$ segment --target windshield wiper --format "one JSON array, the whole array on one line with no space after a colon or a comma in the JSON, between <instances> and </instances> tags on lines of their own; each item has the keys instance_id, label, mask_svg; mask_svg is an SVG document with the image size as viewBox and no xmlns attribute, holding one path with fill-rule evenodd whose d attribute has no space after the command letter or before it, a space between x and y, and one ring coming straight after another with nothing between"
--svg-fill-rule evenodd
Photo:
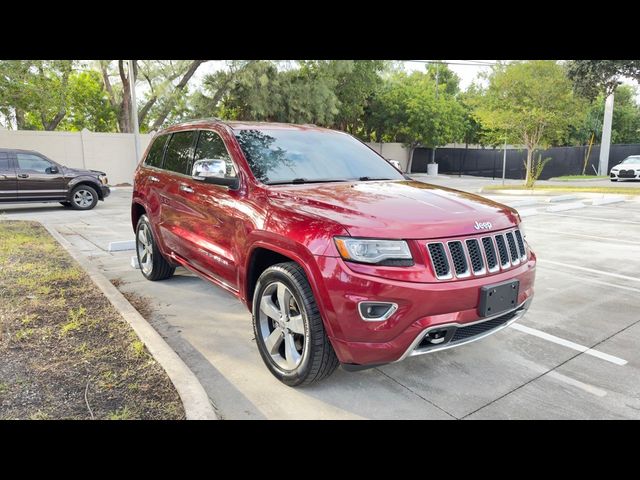
<instances>
[{"instance_id":1,"label":"windshield wiper","mask_svg":"<svg viewBox=\"0 0 640 480\"><path fill-rule=\"evenodd\" d=\"M266 182L266 184L270 185L293 184L321 183L336 182L345 182L348 180L340 179L313 179L297 178L293 178L295 179L280 181Z\"/></svg>"},{"instance_id":2,"label":"windshield wiper","mask_svg":"<svg viewBox=\"0 0 640 480\"><path fill-rule=\"evenodd\" d=\"M357 180L362 181L376 181L387 180L391 180L393 179L387 178L379 178L366 176L362 176Z\"/></svg>"}]
</instances>

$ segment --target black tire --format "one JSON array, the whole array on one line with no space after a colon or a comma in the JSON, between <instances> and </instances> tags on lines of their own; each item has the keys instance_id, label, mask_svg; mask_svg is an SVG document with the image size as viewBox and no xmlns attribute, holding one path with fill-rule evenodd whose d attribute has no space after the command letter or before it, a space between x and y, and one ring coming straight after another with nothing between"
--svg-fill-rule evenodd
<instances>
[{"instance_id":1,"label":"black tire","mask_svg":"<svg viewBox=\"0 0 640 480\"><path fill-rule=\"evenodd\" d=\"M253 327L257 345L261 356L265 364L276 378L288 386L299 386L308 385L321 380L332 374L339 365L339 361L327 335L312 291L302 267L293 261L274 265L266 269L259 278L254 291L253 304ZM273 359L267 349L260 324L260 302L263 294L268 287L278 281L285 285L289 290L298 307L304 323L306 348L303 352L300 364L292 370L286 370L280 367Z\"/></svg>"},{"instance_id":2,"label":"black tire","mask_svg":"<svg viewBox=\"0 0 640 480\"><path fill-rule=\"evenodd\" d=\"M176 267L170 264L160 252L153 236L153 231L146 215L142 215L138 222L136 230L136 252L141 272L146 279L153 281L163 280L172 277ZM139 239L141 229L146 229L145 232L148 232L152 255L151 262L149 262L150 269L145 271L141 257L141 251L142 245Z\"/></svg>"},{"instance_id":3,"label":"black tire","mask_svg":"<svg viewBox=\"0 0 640 480\"><path fill-rule=\"evenodd\" d=\"M79 185L72 190L70 197L70 204L73 209L80 210L89 210L94 208L97 204L99 199L97 191L91 186L82 184L84 185Z\"/></svg>"},{"instance_id":4,"label":"black tire","mask_svg":"<svg viewBox=\"0 0 640 480\"><path fill-rule=\"evenodd\" d=\"M61 201L63 202L59 202L60 204L66 208L71 208L71 202L65 201Z\"/></svg>"},{"instance_id":5,"label":"black tire","mask_svg":"<svg viewBox=\"0 0 640 480\"><path fill-rule=\"evenodd\" d=\"M611 182L617 182L617 179L611 179Z\"/></svg>"}]
</instances>

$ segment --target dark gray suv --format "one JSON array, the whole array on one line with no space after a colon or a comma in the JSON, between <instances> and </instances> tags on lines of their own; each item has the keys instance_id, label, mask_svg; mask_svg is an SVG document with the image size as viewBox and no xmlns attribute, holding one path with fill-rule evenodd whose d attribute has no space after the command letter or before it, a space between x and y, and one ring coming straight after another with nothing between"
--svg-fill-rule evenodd
<instances>
[{"instance_id":1,"label":"dark gray suv","mask_svg":"<svg viewBox=\"0 0 640 480\"><path fill-rule=\"evenodd\" d=\"M94 208L99 200L104 200L110 193L106 174L100 171L68 168L35 151L11 149L0 149L0 202L59 202L65 206L80 210L88 210Z\"/></svg>"}]
</instances>

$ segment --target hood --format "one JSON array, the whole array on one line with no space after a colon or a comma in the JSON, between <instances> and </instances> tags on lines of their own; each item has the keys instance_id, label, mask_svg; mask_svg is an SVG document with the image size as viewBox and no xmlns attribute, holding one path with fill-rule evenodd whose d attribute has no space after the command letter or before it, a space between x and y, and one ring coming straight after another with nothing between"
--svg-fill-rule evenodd
<instances>
[{"instance_id":1,"label":"hood","mask_svg":"<svg viewBox=\"0 0 640 480\"><path fill-rule=\"evenodd\" d=\"M619 164L613 167L612 166L612 170L635 170L640 169L640 161L637 162L636 162L625 164Z\"/></svg>"},{"instance_id":2,"label":"hood","mask_svg":"<svg viewBox=\"0 0 640 480\"><path fill-rule=\"evenodd\" d=\"M66 174L74 176L87 175L96 177L100 175L106 175L104 172L95 170L84 169L80 169L67 167L65 165L64 169L65 173Z\"/></svg>"},{"instance_id":3,"label":"hood","mask_svg":"<svg viewBox=\"0 0 640 480\"><path fill-rule=\"evenodd\" d=\"M514 209L485 198L464 192L415 181L381 181L374 182L311 184L274 187L270 189L270 199L285 208L329 219L345 227L351 236L360 237L418 239L436 238L478 234L483 232L500 230L514 226L519 221ZM479 230L475 229L476 222L484 224L491 223L491 228Z\"/></svg>"}]
</instances>

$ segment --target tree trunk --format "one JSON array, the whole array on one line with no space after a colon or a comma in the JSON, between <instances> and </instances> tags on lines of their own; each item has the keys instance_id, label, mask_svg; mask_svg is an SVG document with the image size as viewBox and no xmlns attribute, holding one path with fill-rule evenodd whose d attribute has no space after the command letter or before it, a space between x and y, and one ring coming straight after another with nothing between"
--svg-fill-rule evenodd
<instances>
[{"instance_id":1,"label":"tree trunk","mask_svg":"<svg viewBox=\"0 0 640 480\"><path fill-rule=\"evenodd\" d=\"M16 129L19 130L23 130L25 127L25 121L24 112L16 107L15 111L16 125Z\"/></svg>"},{"instance_id":2,"label":"tree trunk","mask_svg":"<svg viewBox=\"0 0 640 480\"><path fill-rule=\"evenodd\" d=\"M66 114L66 110L62 109L55 116L51 121L47 122L43 114L42 118L43 126L46 131L51 131L55 130Z\"/></svg>"},{"instance_id":3,"label":"tree trunk","mask_svg":"<svg viewBox=\"0 0 640 480\"><path fill-rule=\"evenodd\" d=\"M173 93L176 94L183 90L200 65L206 61L204 60L196 60L191 63L189 68L181 80L175 88ZM158 130L169 114L175 103L175 96L172 96L165 104L158 116L151 127L152 130Z\"/></svg>"},{"instance_id":4,"label":"tree trunk","mask_svg":"<svg viewBox=\"0 0 640 480\"><path fill-rule=\"evenodd\" d=\"M121 101L118 113L118 125L121 133L132 133L131 122L131 100L130 83L125 71L123 60L119 60L118 63L119 72L122 84L122 101Z\"/></svg>"}]
</instances>

